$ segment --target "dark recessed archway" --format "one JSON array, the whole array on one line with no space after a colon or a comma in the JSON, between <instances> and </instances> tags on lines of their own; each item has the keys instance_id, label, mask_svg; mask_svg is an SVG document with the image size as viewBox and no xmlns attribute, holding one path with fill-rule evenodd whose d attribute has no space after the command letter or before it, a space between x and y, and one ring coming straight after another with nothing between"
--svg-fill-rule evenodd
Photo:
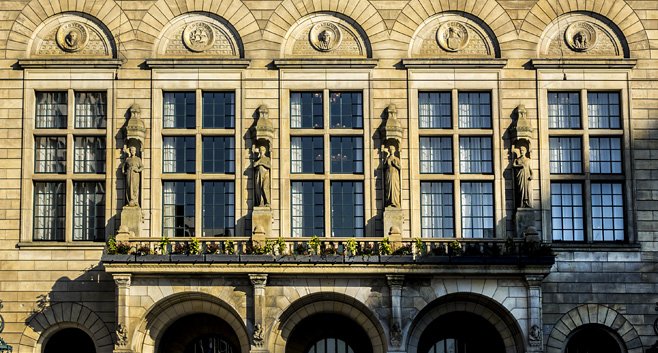
<instances>
[{"instance_id":1,"label":"dark recessed archway","mask_svg":"<svg viewBox=\"0 0 658 353\"><path fill-rule=\"evenodd\" d=\"M598 324L586 324L576 329L568 339L564 353L598 353L602 352L613 353L621 353L623 352L620 345L620 341L616 338L616 334L610 331L610 329L605 326Z\"/></svg>"},{"instance_id":2,"label":"dark recessed archway","mask_svg":"<svg viewBox=\"0 0 658 353\"><path fill-rule=\"evenodd\" d=\"M457 311L448 313L439 317L429 324L420 337L417 353L466 353L475 352L506 353L505 345L497 329L488 321L482 317L476 314L468 312Z\"/></svg>"},{"instance_id":3,"label":"dark recessed archway","mask_svg":"<svg viewBox=\"0 0 658 353\"><path fill-rule=\"evenodd\" d=\"M310 316L300 321L291 332L286 344L285 353L315 353L319 352L332 353L373 353L372 344L368 335L364 329L357 323L348 317L339 314L329 313L319 313Z\"/></svg>"},{"instance_id":4,"label":"dark recessed archway","mask_svg":"<svg viewBox=\"0 0 658 353\"><path fill-rule=\"evenodd\" d=\"M237 335L228 323L218 317L208 314L199 313L185 316L177 320L167 328L158 345L157 353L241 353L240 348L240 343Z\"/></svg>"},{"instance_id":5,"label":"dark recessed archway","mask_svg":"<svg viewBox=\"0 0 658 353\"><path fill-rule=\"evenodd\" d=\"M45 344L44 353L95 353L96 351L95 344L89 335L79 328L65 328L53 334Z\"/></svg>"}]
</instances>

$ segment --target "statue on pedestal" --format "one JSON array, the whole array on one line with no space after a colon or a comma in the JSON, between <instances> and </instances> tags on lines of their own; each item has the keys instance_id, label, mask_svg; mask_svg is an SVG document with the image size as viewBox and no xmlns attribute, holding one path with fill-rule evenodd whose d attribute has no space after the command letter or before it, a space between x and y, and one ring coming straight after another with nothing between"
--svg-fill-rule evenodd
<instances>
[{"instance_id":1,"label":"statue on pedestal","mask_svg":"<svg viewBox=\"0 0 658 353\"><path fill-rule=\"evenodd\" d=\"M531 161L526 147L522 145L518 148L514 149L515 158L512 164L514 170L515 182L515 189L517 201L517 207L524 208L531 208L531 190L530 183L533 178L533 174L531 166Z\"/></svg>"},{"instance_id":2,"label":"statue on pedestal","mask_svg":"<svg viewBox=\"0 0 658 353\"><path fill-rule=\"evenodd\" d=\"M383 168L384 170L384 203L385 207L394 207L399 208L401 203L400 201L401 197L400 195L401 191L400 176L401 166L399 157L395 156L397 148L392 143L388 148L384 148L384 153L387 154L385 159Z\"/></svg>"},{"instance_id":3,"label":"statue on pedestal","mask_svg":"<svg viewBox=\"0 0 658 353\"><path fill-rule=\"evenodd\" d=\"M124 147L124 151L128 156L123 163L122 170L125 176L126 185L125 190L126 204L131 207L139 207L139 200L141 173L144 168L141 158L137 156L137 149L134 145L128 148Z\"/></svg>"},{"instance_id":4,"label":"statue on pedestal","mask_svg":"<svg viewBox=\"0 0 658 353\"><path fill-rule=\"evenodd\" d=\"M271 162L270 158L266 155L267 149L266 147L261 145L256 153L256 158L253 163L254 173L254 206L270 206L271 197L270 196L270 178Z\"/></svg>"}]
</instances>

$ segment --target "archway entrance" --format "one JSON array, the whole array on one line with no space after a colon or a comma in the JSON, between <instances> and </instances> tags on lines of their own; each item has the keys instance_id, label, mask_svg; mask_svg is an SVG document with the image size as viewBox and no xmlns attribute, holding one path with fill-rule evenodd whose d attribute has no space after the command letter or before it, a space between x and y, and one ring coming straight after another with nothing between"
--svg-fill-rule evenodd
<instances>
[{"instance_id":1,"label":"archway entrance","mask_svg":"<svg viewBox=\"0 0 658 353\"><path fill-rule=\"evenodd\" d=\"M223 320L215 316L207 314L193 314L180 318L168 327L164 333L158 346L157 353L240 353L240 343L236 334L229 324Z\"/></svg>"},{"instance_id":2,"label":"archway entrance","mask_svg":"<svg viewBox=\"0 0 658 353\"><path fill-rule=\"evenodd\" d=\"M602 325L596 324L588 324L580 327L568 338L568 342L565 349L564 353L598 353L602 352L615 353L622 353L619 341L609 329Z\"/></svg>"},{"instance_id":3,"label":"archway entrance","mask_svg":"<svg viewBox=\"0 0 658 353\"><path fill-rule=\"evenodd\" d=\"M488 321L475 313L457 311L448 313L439 317L429 324L420 337L417 353L470 353L474 352L505 353L505 346L503 340L495 327Z\"/></svg>"},{"instance_id":4,"label":"archway entrance","mask_svg":"<svg viewBox=\"0 0 658 353\"><path fill-rule=\"evenodd\" d=\"M358 323L347 317L339 314L329 313L319 313L307 317L299 322L292 331L286 344L285 353L373 353L372 344L369 337L366 332Z\"/></svg>"},{"instance_id":5,"label":"archway entrance","mask_svg":"<svg viewBox=\"0 0 658 353\"><path fill-rule=\"evenodd\" d=\"M66 328L57 332L50 337L45 345L43 353L95 353L96 351L94 343L90 336L79 328Z\"/></svg>"}]
</instances>

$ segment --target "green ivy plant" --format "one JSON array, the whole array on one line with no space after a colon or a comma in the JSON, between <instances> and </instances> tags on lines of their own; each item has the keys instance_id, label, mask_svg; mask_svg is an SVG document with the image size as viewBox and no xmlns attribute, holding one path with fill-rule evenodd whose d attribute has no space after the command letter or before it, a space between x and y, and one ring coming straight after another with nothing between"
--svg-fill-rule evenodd
<instances>
[{"instance_id":1,"label":"green ivy plant","mask_svg":"<svg viewBox=\"0 0 658 353\"><path fill-rule=\"evenodd\" d=\"M234 242L231 240L225 240L223 244L224 248L224 252L229 255L234 255L235 253L235 249Z\"/></svg>"},{"instance_id":2,"label":"green ivy plant","mask_svg":"<svg viewBox=\"0 0 658 353\"><path fill-rule=\"evenodd\" d=\"M392 247L390 242L389 237L384 237L379 243L379 254L382 255L391 255L392 253Z\"/></svg>"},{"instance_id":3,"label":"green ivy plant","mask_svg":"<svg viewBox=\"0 0 658 353\"><path fill-rule=\"evenodd\" d=\"M320 246L321 244L319 239L317 236L313 236L309 242L309 246L312 251L313 254L315 255L319 255L320 253Z\"/></svg>"},{"instance_id":4,"label":"green ivy plant","mask_svg":"<svg viewBox=\"0 0 658 353\"><path fill-rule=\"evenodd\" d=\"M107 253L111 255L113 255L117 254L117 243L115 237L111 237L107 242Z\"/></svg>"},{"instance_id":5,"label":"green ivy plant","mask_svg":"<svg viewBox=\"0 0 658 353\"><path fill-rule=\"evenodd\" d=\"M200 254L200 244L198 239L196 238L192 238L189 243L189 245L188 249L189 255L196 255Z\"/></svg>"},{"instance_id":6,"label":"green ivy plant","mask_svg":"<svg viewBox=\"0 0 658 353\"><path fill-rule=\"evenodd\" d=\"M166 255L168 252L169 247L170 243L170 239L167 237L162 237L159 244L159 248L161 252L162 255Z\"/></svg>"},{"instance_id":7,"label":"green ivy plant","mask_svg":"<svg viewBox=\"0 0 658 353\"><path fill-rule=\"evenodd\" d=\"M414 238L415 249L416 255L420 256L424 256L426 253L425 245L421 238L419 237L415 237L417 238Z\"/></svg>"},{"instance_id":8,"label":"green ivy plant","mask_svg":"<svg viewBox=\"0 0 658 353\"><path fill-rule=\"evenodd\" d=\"M357 243L355 239L353 238L351 238L346 242L345 247L348 252L349 252L349 256L353 256L357 255Z\"/></svg>"},{"instance_id":9,"label":"green ivy plant","mask_svg":"<svg viewBox=\"0 0 658 353\"><path fill-rule=\"evenodd\" d=\"M463 254L463 249L461 244L456 240L453 240L449 245L450 254L453 256L459 256Z\"/></svg>"},{"instance_id":10,"label":"green ivy plant","mask_svg":"<svg viewBox=\"0 0 658 353\"><path fill-rule=\"evenodd\" d=\"M279 237L276 241L276 246L279 255L285 255L287 247L286 244L285 240L281 237Z\"/></svg>"}]
</instances>

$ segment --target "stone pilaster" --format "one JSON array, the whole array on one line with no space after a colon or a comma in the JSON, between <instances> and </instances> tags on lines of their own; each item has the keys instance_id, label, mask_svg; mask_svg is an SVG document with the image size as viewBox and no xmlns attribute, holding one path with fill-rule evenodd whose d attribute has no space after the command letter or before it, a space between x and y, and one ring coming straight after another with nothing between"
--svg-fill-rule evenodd
<instances>
[{"instance_id":1,"label":"stone pilaster","mask_svg":"<svg viewBox=\"0 0 658 353\"><path fill-rule=\"evenodd\" d=\"M267 281L267 274L249 274L250 280L254 288L254 313L252 345L252 352L261 352L266 351L265 345L263 319L263 315L265 304L265 288Z\"/></svg>"},{"instance_id":2,"label":"stone pilaster","mask_svg":"<svg viewBox=\"0 0 658 353\"><path fill-rule=\"evenodd\" d=\"M116 342L114 350L114 353L131 353L130 342L129 317L129 312L128 301L130 293L131 275L127 274L114 274L113 277L117 287L117 325L115 333Z\"/></svg>"},{"instance_id":3,"label":"stone pilaster","mask_svg":"<svg viewBox=\"0 0 658 353\"><path fill-rule=\"evenodd\" d=\"M526 275L526 281L528 288L528 327L528 343L527 352L543 352L543 341L542 304L542 293L541 284L544 276L538 275Z\"/></svg>"},{"instance_id":4,"label":"stone pilaster","mask_svg":"<svg viewBox=\"0 0 658 353\"><path fill-rule=\"evenodd\" d=\"M389 332L390 340L390 346L394 347L392 351L401 346L402 335L401 312L401 304L402 288L404 280L404 275L386 275L389 288L390 288L391 306L391 311Z\"/></svg>"}]
</instances>

